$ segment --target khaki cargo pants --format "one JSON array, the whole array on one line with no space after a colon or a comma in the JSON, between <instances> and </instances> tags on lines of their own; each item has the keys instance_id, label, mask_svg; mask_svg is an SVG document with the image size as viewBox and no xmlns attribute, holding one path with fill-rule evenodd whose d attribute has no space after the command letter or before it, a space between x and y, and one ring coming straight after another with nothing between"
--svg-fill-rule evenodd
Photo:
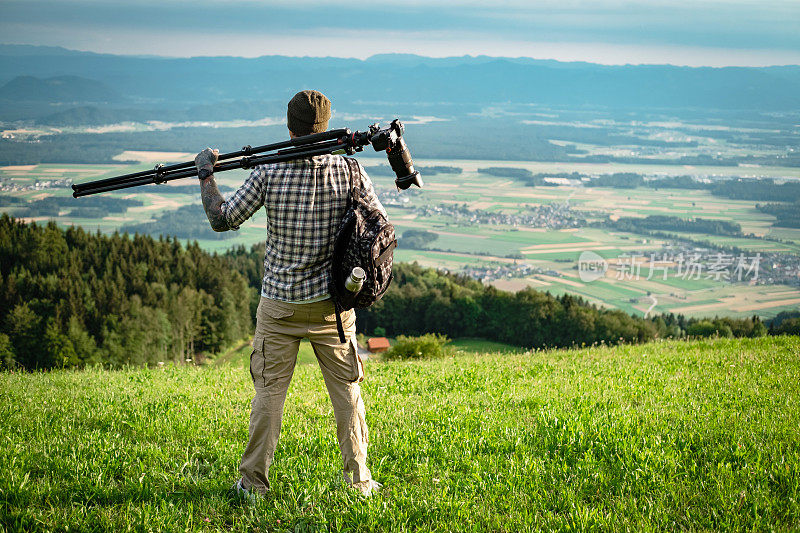
<instances>
[{"instance_id":1,"label":"khaki cargo pants","mask_svg":"<svg viewBox=\"0 0 800 533\"><path fill-rule=\"evenodd\" d=\"M257 312L257 322L250 365L255 391L251 406L248 443L242 458L239 470L244 488L265 493L269 487L268 472L279 439L284 403L295 365L301 339L308 338L318 360L333 407L345 476L355 483L371 481L371 474L366 465L368 434L365 418L365 409L361 396L359 383L363 378L363 366L357 352L355 337L355 312L351 310L341 314L347 343L339 343L333 300L302 304L283 302L262 297Z\"/></svg>"}]
</instances>

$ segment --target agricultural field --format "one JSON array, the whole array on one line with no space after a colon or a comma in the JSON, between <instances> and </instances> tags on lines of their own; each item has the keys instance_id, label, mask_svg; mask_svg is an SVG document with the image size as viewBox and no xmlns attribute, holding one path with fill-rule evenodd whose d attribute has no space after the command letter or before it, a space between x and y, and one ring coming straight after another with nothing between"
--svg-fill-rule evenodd
<instances>
[{"instance_id":1,"label":"agricultural field","mask_svg":"<svg viewBox=\"0 0 800 533\"><path fill-rule=\"evenodd\" d=\"M688 166L445 160L423 160L418 166L451 166L461 168L463 173L426 175L424 189L406 195L406 203L383 200L400 237L407 230L423 230L434 233L437 239L420 249L405 248L401 240L395 259L472 275L505 290L518 290L528 286L556 294L571 293L597 304L638 314L672 312L693 316L723 315L741 317L757 314L768 318L784 310L796 309L800 303L800 288L782 283L762 284L750 279L734 284L706 275L679 275L674 261L667 279L649 269L650 254L678 253L668 248L668 240L597 226L602 219L662 215L722 220L740 224L744 233L762 237L752 238L677 232L669 233L696 242L742 249L750 260L757 254L800 255L800 229L771 227L775 217L756 211L754 201L730 200L714 196L705 190L653 189L645 186L632 189L574 186L529 186L520 181L484 174L479 169L490 167L524 168L534 173L578 172L592 175L619 172L644 172L650 175L691 175L700 178L740 175L796 179L798 170L778 167L692 167ZM147 222L181 206L200 204L199 193L166 193L169 187L195 185L193 178L111 193L109 197L140 200L144 204L100 218L74 218L66 210L54 219L61 224L75 224L109 233L127 224ZM122 159L140 159L137 165L45 165L1 168L0 173L4 186L22 187L57 179L90 180L152 167L154 161L172 162L190 159L190 154L147 152L126 152ZM542 207L568 205L571 213L585 218L587 225L555 229L505 223L476 223L453 217L452 210L462 207L497 215L522 216ZM203 248L221 252L236 245L248 246L262 241L267 223L262 215L257 215L236 232L219 239L197 239ZM578 263L582 252L593 252L607 261L609 267L604 277L587 282L579 278ZM30 200L50 196L69 196L70 190L62 186L0 192ZM246 178L246 170L220 173L219 184L235 188ZM386 195L395 189L391 178L372 174L378 192ZM641 257L636 276L621 270L628 256ZM358 156L365 166L385 165L385 159ZM440 210L423 216L419 209L428 206ZM13 214L17 208L8 205L0 209ZM49 217L33 217L42 222Z\"/></svg>"},{"instance_id":2,"label":"agricultural field","mask_svg":"<svg viewBox=\"0 0 800 533\"><path fill-rule=\"evenodd\" d=\"M800 306L800 289L783 284L729 283L707 275L678 275L674 261L666 280L659 272L651 275L648 263L651 254L664 254L666 239L596 227L554 229L460 224L445 216L420 218L412 209L389 208L400 234L407 229L425 229L439 236L426 250L398 250L399 259L454 271L485 269L489 282L502 289L517 290L527 286L557 294L569 293L579 295L591 302L637 314L671 312L694 316L720 315L742 317L758 314L767 317ZM744 250L749 261L757 254L778 253L796 256L800 253L800 230L770 227L774 218L755 210L755 202L724 199L713 196L708 192L650 188L622 189L594 187L550 186L529 187L520 182L479 174L477 169L493 166L511 166L537 172L589 172L598 170L597 166L563 163L433 161L425 164L457 165L465 169L462 175L438 175L429 179L424 192L411 201L433 204L467 203L470 208L512 214L522 212L529 206L568 202L575 212L585 212L589 222L599 213L616 217L640 217L650 215L665 215L723 220L741 224L743 233L752 233L764 239L670 232L695 241ZM610 268L601 279L586 282L580 279L577 268L580 253L593 251L608 261ZM695 168L673 167L670 174L685 174L699 177L733 175L728 168ZM642 261L637 277L613 268L631 255L640 257ZM640 165L613 165L612 172L636 171L665 172L663 168L647 169ZM796 175L796 169L762 173L789 179ZM521 263L537 269L534 273L519 273Z\"/></svg>"},{"instance_id":3,"label":"agricultural field","mask_svg":"<svg viewBox=\"0 0 800 533\"><path fill-rule=\"evenodd\" d=\"M252 386L244 357L213 365L0 374L0 439L0 524L9 530L301 531L321 529L373 531L503 531L568 530L644 531L795 530L800 527L800 361L800 338L785 336L735 340L673 341L642 345L532 352L467 354L414 362L369 360L362 388L370 433L369 466L384 490L369 499L360 498L342 486L334 418L319 369L315 364L298 364L286 403L281 438L270 474L269 496L251 505L227 498L246 439Z\"/></svg>"}]
</instances>

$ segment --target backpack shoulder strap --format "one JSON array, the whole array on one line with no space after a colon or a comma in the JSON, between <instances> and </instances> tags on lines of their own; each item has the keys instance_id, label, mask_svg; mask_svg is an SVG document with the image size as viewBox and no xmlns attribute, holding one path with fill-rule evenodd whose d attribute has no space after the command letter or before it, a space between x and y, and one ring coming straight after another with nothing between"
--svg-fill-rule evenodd
<instances>
[{"instance_id":1,"label":"backpack shoulder strap","mask_svg":"<svg viewBox=\"0 0 800 533\"><path fill-rule=\"evenodd\" d=\"M344 157L348 167L348 176L349 194L347 198L347 210L355 206L360 194L360 190L361 183L359 166L356 160L350 157ZM343 310L342 306L338 300L334 298L335 311L337 331L340 343L345 343L346 341L341 314Z\"/></svg>"},{"instance_id":2,"label":"backpack shoulder strap","mask_svg":"<svg viewBox=\"0 0 800 533\"><path fill-rule=\"evenodd\" d=\"M350 197L354 203L360 196L361 190L361 176L358 162L353 157L344 157L347 163L349 171Z\"/></svg>"},{"instance_id":3,"label":"backpack shoulder strap","mask_svg":"<svg viewBox=\"0 0 800 533\"><path fill-rule=\"evenodd\" d=\"M337 331L338 337L341 344L345 343L346 339L343 327L343 323L341 317L342 310L341 306L338 301L334 300L335 312Z\"/></svg>"}]
</instances>

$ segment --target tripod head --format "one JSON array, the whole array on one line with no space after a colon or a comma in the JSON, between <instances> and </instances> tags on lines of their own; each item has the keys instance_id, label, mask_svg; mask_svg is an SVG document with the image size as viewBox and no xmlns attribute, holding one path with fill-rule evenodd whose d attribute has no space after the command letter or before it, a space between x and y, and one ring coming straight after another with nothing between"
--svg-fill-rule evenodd
<instances>
[{"instance_id":1,"label":"tripod head","mask_svg":"<svg viewBox=\"0 0 800 533\"><path fill-rule=\"evenodd\" d=\"M257 147L245 146L239 151L219 155L214 173L240 168L251 168L258 165L307 158L312 156L337 153L351 155L363 150L364 146L371 144L376 151L385 151L391 167L397 176L395 183L398 189L405 190L414 185L421 187L423 183L419 173L414 167L410 153L403 137L404 127L399 119L395 119L385 129L376 124L371 125L368 131L351 133L349 129L339 129L295 138L277 143ZM153 169L100 180L72 185L74 198L153 183L163 183L171 180L198 175L194 163L191 161L167 166L159 164Z\"/></svg>"}]
</instances>

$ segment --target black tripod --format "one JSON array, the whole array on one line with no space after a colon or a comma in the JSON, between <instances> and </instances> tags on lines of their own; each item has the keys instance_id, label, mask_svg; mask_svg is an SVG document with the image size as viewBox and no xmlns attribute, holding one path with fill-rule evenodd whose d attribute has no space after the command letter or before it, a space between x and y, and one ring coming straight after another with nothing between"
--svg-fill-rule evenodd
<instances>
[{"instance_id":1,"label":"black tripod","mask_svg":"<svg viewBox=\"0 0 800 533\"><path fill-rule=\"evenodd\" d=\"M422 186L422 181L418 172L414 168L412 159L403 137L404 128L399 119L395 119L388 127L382 129L376 124L370 126L369 131L351 133L349 129L340 129L299 137L276 143L256 147L244 146L240 151L220 154L214 169L214 173L240 168L250 168L258 165L307 158L312 156L336 153L351 155L363 150L364 146L371 144L376 151L385 150L392 168L397 176L395 182L398 188L404 190L413 185ZM165 166L160 163L153 169L95 181L72 185L74 198L154 183L158 184L173 180L197 175L194 161Z\"/></svg>"}]
</instances>

